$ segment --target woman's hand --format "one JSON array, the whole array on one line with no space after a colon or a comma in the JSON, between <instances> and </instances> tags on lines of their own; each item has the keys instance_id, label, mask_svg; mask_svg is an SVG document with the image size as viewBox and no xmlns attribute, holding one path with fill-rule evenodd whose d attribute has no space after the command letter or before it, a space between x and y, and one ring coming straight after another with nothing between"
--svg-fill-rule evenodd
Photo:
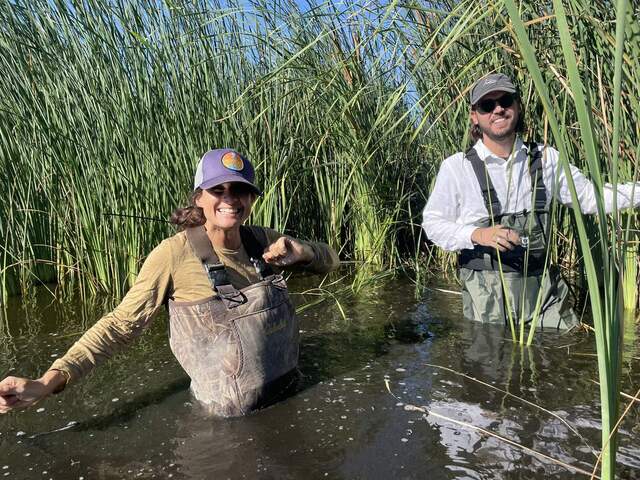
<instances>
[{"instance_id":1,"label":"woman's hand","mask_svg":"<svg viewBox=\"0 0 640 480\"><path fill-rule=\"evenodd\" d=\"M66 383L66 378L64 374L57 370L50 370L43 375L40 379L34 380L23 378L9 376L0 382L0 414L29 407L46 397L61 387Z\"/></svg>"},{"instance_id":2,"label":"woman's hand","mask_svg":"<svg viewBox=\"0 0 640 480\"><path fill-rule=\"evenodd\" d=\"M497 226L482 228L478 228L472 232L471 239L473 243L484 246L497 248L500 252L504 252L508 250L513 250L516 246L520 244L520 238L517 232L504 227L503 225L497 225Z\"/></svg>"},{"instance_id":3,"label":"woman's hand","mask_svg":"<svg viewBox=\"0 0 640 480\"><path fill-rule=\"evenodd\" d=\"M278 266L289 266L300 263L308 263L312 261L315 255L314 251L309 245L288 237L284 236L279 238L265 249L263 256L264 262Z\"/></svg>"}]
</instances>

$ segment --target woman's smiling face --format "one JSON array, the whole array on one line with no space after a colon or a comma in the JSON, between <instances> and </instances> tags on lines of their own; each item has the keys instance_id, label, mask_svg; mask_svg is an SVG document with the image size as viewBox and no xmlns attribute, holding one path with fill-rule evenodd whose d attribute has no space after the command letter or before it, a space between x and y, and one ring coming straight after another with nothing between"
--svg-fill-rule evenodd
<instances>
[{"instance_id":1,"label":"woman's smiling face","mask_svg":"<svg viewBox=\"0 0 640 480\"><path fill-rule=\"evenodd\" d=\"M222 230L231 230L240 227L249 216L251 212L251 208L256 196L253 189L250 185L240 182L227 182L202 191L202 193L196 201L196 205L203 209L206 220L206 225L207 230L221 229Z\"/></svg>"}]
</instances>

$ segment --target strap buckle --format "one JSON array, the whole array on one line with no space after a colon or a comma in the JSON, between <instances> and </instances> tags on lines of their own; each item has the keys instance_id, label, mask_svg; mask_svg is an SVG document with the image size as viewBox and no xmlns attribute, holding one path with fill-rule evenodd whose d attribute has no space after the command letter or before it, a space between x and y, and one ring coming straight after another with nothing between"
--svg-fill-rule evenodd
<instances>
[{"instance_id":1,"label":"strap buckle","mask_svg":"<svg viewBox=\"0 0 640 480\"><path fill-rule=\"evenodd\" d=\"M209 273L225 269L225 268L224 264L220 263L216 263L218 264L205 264L205 266L206 268Z\"/></svg>"},{"instance_id":2,"label":"strap buckle","mask_svg":"<svg viewBox=\"0 0 640 480\"><path fill-rule=\"evenodd\" d=\"M206 263L204 266L210 281L212 284L213 288L217 288L219 286L226 285L230 284L226 270L225 266L221 263L213 264Z\"/></svg>"},{"instance_id":3,"label":"strap buckle","mask_svg":"<svg viewBox=\"0 0 640 480\"><path fill-rule=\"evenodd\" d=\"M266 263L263 260L252 257L251 256L250 260L254 267L255 271L260 277L262 279L266 278L268 276Z\"/></svg>"},{"instance_id":4,"label":"strap buckle","mask_svg":"<svg viewBox=\"0 0 640 480\"><path fill-rule=\"evenodd\" d=\"M208 275L211 285L218 294L222 301L228 309L234 308L245 303L246 301L246 297L232 285L228 277L227 271L225 267L221 262L216 264L203 264Z\"/></svg>"}]
</instances>

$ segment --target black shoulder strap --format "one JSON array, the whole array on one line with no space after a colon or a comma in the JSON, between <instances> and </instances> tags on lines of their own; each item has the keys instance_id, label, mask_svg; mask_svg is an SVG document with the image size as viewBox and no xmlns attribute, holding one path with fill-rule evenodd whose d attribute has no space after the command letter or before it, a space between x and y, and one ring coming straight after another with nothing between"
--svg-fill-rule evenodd
<instances>
[{"instance_id":1,"label":"black shoulder strap","mask_svg":"<svg viewBox=\"0 0 640 480\"><path fill-rule=\"evenodd\" d=\"M254 228L242 225L240 229L241 240L258 274L263 278L264 278L274 273L270 266L263 261L262 256L263 253L268 244L268 239L265 230L261 228Z\"/></svg>"},{"instance_id":2,"label":"black shoulder strap","mask_svg":"<svg viewBox=\"0 0 640 480\"><path fill-rule=\"evenodd\" d=\"M253 258L261 257L265 247L266 247L268 242L266 234L263 229L255 228L243 225L240 229L241 240L249 256Z\"/></svg>"},{"instance_id":3,"label":"black shoulder strap","mask_svg":"<svg viewBox=\"0 0 640 480\"><path fill-rule=\"evenodd\" d=\"M203 226L198 227L188 228L185 231L187 238L196 256L205 264L216 265L221 264L217 255L215 252Z\"/></svg>"},{"instance_id":4,"label":"black shoulder strap","mask_svg":"<svg viewBox=\"0 0 640 480\"><path fill-rule=\"evenodd\" d=\"M532 206L535 212L541 212L546 209L547 197L546 189L544 184L542 159L543 155L542 151L535 142L531 142L527 144L529 151L529 169L531 181L531 185L533 196Z\"/></svg>"},{"instance_id":5,"label":"black shoulder strap","mask_svg":"<svg viewBox=\"0 0 640 480\"><path fill-rule=\"evenodd\" d=\"M203 226L185 229L187 238L194 252L203 264L212 287L218 293L225 303L228 308L244 303L244 296L233 286L229 280L225 266L220 262L219 258L216 254Z\"/></svg>"},{"instance_id":6,"label":"black shoulder strap","mask_svg":"<svg viewBox=\"0 0 640 480\"><path fill-rule=\"evenodd\" d=\"M471 147L466 153L466 158L470 161L481 189L486 208L490 217L499 215L502 211L500 203L490 178L486 169L486 164L479 157L474 147Z\"/></svg>"}]
</instances>

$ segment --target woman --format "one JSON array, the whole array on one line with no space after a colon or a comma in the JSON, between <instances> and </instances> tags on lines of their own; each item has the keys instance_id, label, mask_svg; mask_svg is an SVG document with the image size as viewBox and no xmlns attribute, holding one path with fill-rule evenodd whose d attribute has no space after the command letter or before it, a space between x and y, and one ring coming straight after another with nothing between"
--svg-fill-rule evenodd
<instances>
[{"instance_id":1,"label":"woman","mask_svg":"<svg viewBox=\"0 0 640 480\"><path fill-rule=\"evenodd\" d=\"M63 358L56 360L47 372L37 380L9 377L0 382L0 413L27 407L53 393L59 392L111 356L121 347L128 344L146 328L157 311L167 304L170 315L170 343L172 351L191 379L191 392L213 414L224 416L242 415L262 405L296 371L298 356L298 326L283 278L272 270L294 267L324 273L336 268L339 262L336 253L325 244L300 241L266 228L243 226L260 191L254 184L254 168L248 160L230 148L207 151L198 164L190 207L174 211L171 219L182 231L158 245L146 259L134 285L117 308L98 322L75 343Z\"/></svg>"}]
</instances>

